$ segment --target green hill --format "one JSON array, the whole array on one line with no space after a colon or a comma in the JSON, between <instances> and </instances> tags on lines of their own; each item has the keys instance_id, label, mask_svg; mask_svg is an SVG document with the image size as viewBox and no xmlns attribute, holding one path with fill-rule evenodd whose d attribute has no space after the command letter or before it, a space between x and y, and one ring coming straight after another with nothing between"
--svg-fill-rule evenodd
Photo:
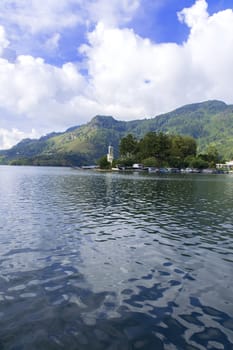
<instances>
[{"instance_id":1,"label":"green hill","mask_svg":"<svg viewBox=\"0 0 233 350\"><path fill-rule=\"evenodd\" d=\"M102 155L106 154L107 147L110 143L114 148L116 158L118 155L118 148L120 139L130 133L139 138L143 137L149 131L163 132L171 134L189 135L194 137L197 141L199 153L205 151L208 146L215 146L219 152L224 158L229 159L233 158L233 106L220 101L208 101L205 102L187 105L165 114L148 119L129 121L128 122L115 120L112 116L96 116L87 124L70 128L66 131L62 133L52 133L43 137L38 140L25 139L9 150L0 152L0 159L2 163L8 163L44 165L83 165L95 163Z\"/></svg>"},{"instance_id":2,"label":"green hill","mask_svg":"<svg viewBox=\"0 0 233 350\"><path fill-rule=\"evenodd\" d=\"M167 114L161 115L147 122L150 128L158 131L191 136L197 140L198 147L198 151L201 152L205 151L208 146L212 145L216 147L221 155L227 158L233 158L233 106L220 101L208 101L201 103L187 105Z\"/></svg>"}]
</instances>

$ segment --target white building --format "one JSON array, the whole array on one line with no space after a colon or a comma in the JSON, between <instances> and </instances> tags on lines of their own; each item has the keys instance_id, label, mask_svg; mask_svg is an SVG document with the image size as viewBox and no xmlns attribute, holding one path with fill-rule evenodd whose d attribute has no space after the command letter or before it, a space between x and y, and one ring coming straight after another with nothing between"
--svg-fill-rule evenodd
<instances>
[{"instance_id":1,"label":"white building","mask_svg":"<svg viewBox=\"0 0 233 350\"><path fill-rule=\"evenodd\" d=\"M114 157L113 146L110 146L109 144L108 148L107 161L112 164Z\"/></svg>"},{"instance_id":2,"label":"white building","mask_svg":"<svg viewBox=\"0 0 233 350\"><path fill-rule=\"evenodd\" d=\"M216 164L216 168L218 169L225 168L229 169L229 170L233 168L233 160L230 161L223 164Z\"/></svg>"},{"instance_id":3,"label":"white building","mask_svg":"<svg viewBox=\"0 0 233 350\"><path fill-rule=\"evenodd\" d=\"M136 170L142 170L144 168L143 164L136 163L134 164L133 164L132 168Z\"/></svg>"},{"instance_id":4,"label":"white building","mask_svg":"<svg viewBox=\"0 0 233 350\"><path fill-rule=\"evenodd\" d=\"M233 160L232 160L228 162L226 162L227 167L232 168L233 166Z\"/></svg>"}]
</instances>

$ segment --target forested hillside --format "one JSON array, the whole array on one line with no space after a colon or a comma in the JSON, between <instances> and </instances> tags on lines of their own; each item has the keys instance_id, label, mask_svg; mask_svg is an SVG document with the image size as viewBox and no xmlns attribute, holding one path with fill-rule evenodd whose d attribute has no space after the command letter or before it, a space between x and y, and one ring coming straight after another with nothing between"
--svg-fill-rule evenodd
<instances>
[{"instance_id":1,"label":"forested hillside","mask_svg":"<svg viewBox=\"0 0 233 350\"><path fill-rule=\"evenodd\" d=\"M107 153L107 146L110 144L114 147L115 157L119 156L119 144L121 139L130 133L135 136L138 140L150 131L168 134L192 136L197 141L197 153L205 152L209 146L216 147L221 156L227 159L233 158L233 106L220 101L209 101L205 102L187 105L177 109L169 113L154 117L155 118L130 121L119 121L110 116L96 116L87 124L80 126L74 126L62 133L52 133L43 137L38 140L23 140L9 150L0 152L0 159L1 163L45 165L83 165L96 163L99 158Z\"/></svg>"}]
</instances>

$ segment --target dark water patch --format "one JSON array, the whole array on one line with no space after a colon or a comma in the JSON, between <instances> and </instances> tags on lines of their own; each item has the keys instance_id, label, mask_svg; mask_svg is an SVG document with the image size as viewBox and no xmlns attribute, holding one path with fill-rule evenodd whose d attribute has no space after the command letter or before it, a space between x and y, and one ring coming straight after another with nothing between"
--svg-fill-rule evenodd
<instances>
[{"instance_id":1,"label":"dark water patch","mask_svg":"<svg viewBox=\"0 0 233 350\"><path fill-rule=\"evenodd\" d=\"M202 315L201 313L193 312L189 315L190 314L182 315L179 316L187 322L191 324L191 325L204 326L204 323L199 320L199 317L203 316Z\"/></svg>"},{"instance_id":2,"label":"dark water patch","mask_svg":"<svg viewBox=\"0 0 233 350\"><path fill-rule=\"evenodd\" d=\"M222 344L224 344L224 349L228 350L232 349L232 344L229 340L227 336L220 330L216 328L208 327L210 328L205 327L205 329L201 332L199 332L192 336L191 338L194 342L203 346L207 349L209 349L211 345L211 349L218 349L220 346L220 350L222 348ZM212 347L211 344L215 344L218 346L216 347Z\"/></svg>"}]
</instances>

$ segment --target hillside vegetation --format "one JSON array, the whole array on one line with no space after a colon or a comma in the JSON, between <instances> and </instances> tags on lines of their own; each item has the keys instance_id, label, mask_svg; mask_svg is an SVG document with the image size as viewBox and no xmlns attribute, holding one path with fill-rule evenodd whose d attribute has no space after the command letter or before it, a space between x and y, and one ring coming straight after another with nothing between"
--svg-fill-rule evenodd
<instances>
[{"instance_id":1,"label":"hillside vegetation","mask_svg":"<svg viewBox=\"0 0 233 350\"><path fill-rule=\"evenodd\" d=\"M227 159L233 158L233 106L220 101L209 101L205 102L187 105L165 114L148 119L129 121L128 122L115 120L112 116L96 116L88 123L84 125L69 128L66 132L60 133L51 133L37 140L25 139L9 150L0 151L0 162L4 164L23 164L46 165L81 165L94 164L102 156L107 153L107 147L110 143L114 148L115 157L118 157L120 140L130 133L139 140L148 132L161 132L172 135L184 135L194 137L197 143L197 153L205 152L211 146L215 147L221 156Z\"/></svg>"}]
</instances>

